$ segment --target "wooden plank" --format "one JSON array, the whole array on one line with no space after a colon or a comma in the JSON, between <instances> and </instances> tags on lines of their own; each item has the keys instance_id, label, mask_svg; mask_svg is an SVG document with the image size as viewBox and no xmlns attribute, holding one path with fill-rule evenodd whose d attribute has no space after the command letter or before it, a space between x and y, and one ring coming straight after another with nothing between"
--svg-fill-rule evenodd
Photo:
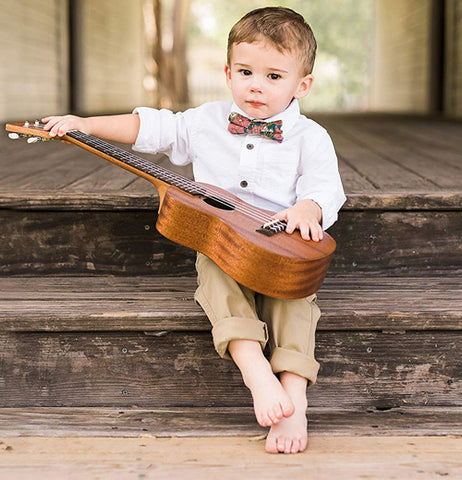
<instances>
[{"instance_id":1,"label":"wooden plank","mask_svg":"<svg viewBox=\"0 0 462 480\"><path fill-rule=\"evenodd\" d=\"M332 273L344 273L357 271L382 272L387 271L389 275L415 276L441 273L445 270L454 272L461 271L460 239L462 238L462 225L459 212L440 212L410 211L406 212L390 211L379 211L373 212L367 211L340 211L338 222L328 231L337 240L337 248L330 268Z\"/></svg>"},{"instance_id":2,"label":"wooden plank","mask_svg":"<svg viewBox=\"0 0 462 480\"><path fill-rule=\"evenodd\" d=\"M359 194L357 193L368 194L375 193L377 190L371 182L365 177L355 170L352 165L341 156L339 156L338 160L339 170L344 187L348 186L347 192L349 196L352 194Z\"/></svg>"},{"instance_id":3,"label":"wooden plank","mask_svg":"<svg viewBox=\"0 0 462 480\"><path fill-rule=\"evenodd\" d=\"M368 211L373 210L400 211L461 211L462 197L460 193L442 190L438 192L428 193L384 193L380 192L372 193L353 193L348 195L347 201L341 210L364 210Z\"/></svg>"},{"instance_id":4,"label":"wooden plank","mask_svg":"<svg viewBox=\"0 0 462 480\"><path fill-rule=\"evenodd\" d=\"M113 192L91 191L79 192L70 188L54 192L42 192L35 190L23 189L14 192L7 188L0 187L0 209L45 210L55 211L64 210L70 211L75 210L81 211L86 210L94 211L109 210L144 210L157 211L159 205L157 192L152 184L141 178L135 178L123 191ZM443 190L431 193L407 193L403 192L387 193L379 191L363 191L364 185L356 182L352 190L359 193L348 193L347 201L341 210L373 210L406 211L418 210L427 211L461 211L461 193ZM344 169L351 170L346 164Z\"/></svg>"},{"instance_id":5,"label":"wooden plank","mask_svg":"<svg viewBox=\"0 0 462 480\"><path fill-rule=\"evenodd\" d=\"M196 283L195 277L110 277L106 276L78 277L0 277L0 331L42 331L210 331L210 325L202 310L193 300ZM353 330L368 331L458 330L462 313L462 288L459 277L396 277L361 275L332 277L328 276L317 298L323 315L318 327L319 331Z\"/></svg>"},{"instance_id":6,"label":"wooden plank","mask_svg":"<svg viewBox=\"0 0 462 480\"><path fill-rule=\"evenodd\" d=\"M128 408L37 407L19 408L0 408L0 437L125 437L151 436L159 438L172 436L185 438L203 436L215 437L219 436L260 435L265 434L268 429L260 427L256 422L253 407L217 407L197 408L189 407L164 409L160 408L145 409L132 406ZM458 407L399 407L388 410L369 409L358 411L347 409L335 409L309 406L307 412L310 434L317 435L378 436L403 435L462 435L462 409Z\"/></svg>"},{"instance_id":7,"label":"wooden plank","mask_svg":"<svg viewBox=\"0 0 462 480\"><path fill-rule=\"evenodd\" d=\"M194 274L195 252L168 241L155 231L156 212L152 210L134 211L59 211L0 210L1 234L9 241L0 243L0 275L23 274L74 274L175 275ZM337 249L330 268L331 273L352 273L356 271L380 272L387 271L389 275L418 276L422 274L443 275L462 270L460 251L460 239L462 235L462 224L459 211L409 211L405 212L372 210L358 211L347 210L340 213L339 220L328 232L337 240Z\"/></svg>"},{"instance_id":8,"label":"wooden plank","mask_svg":"<svg viewBox=\"0 0 462 480\"><path fill-rule=\"evenodd\" d=\"M436 184L416 173L404 167L402 158L396 159L395 153L389 148L377 148L376 139L369 136L367 132L360 129L356 130L351 124L346 127L336 127L332 137L334 144L345 161L372 184L375 188L381 191L404 192L408 191L410 184L413 191L435 192L440 188Z\"/></svg>"},{"instance_id":9,"label":"wooden plank","mask_svg":"<svg viewBox=\"0 0 462 480\"><path fill-rule=\"evenodd\" d=\"M94 406L126 407L134 404L142 408L177 407L252 406L250 393L244 386L239 371L233 362L219 358L213 347L209 332L156 332L152 335L127 331L122 334L115 332L74 332L4 333L0 335L0 354L2 395L0 399L0 407L59 406L75 407ZM403 406L436 406L455 407L460 404L462 358L459 353L462 347L462 331L414 331L399 335L392 331L319 331L316 340L316 357L321 365L318 383L307 392L311 407L320 407L358 409L377 408L386 409Z\"/></svg>"},{"instance_id":10,"label":"wooden plank","mask_svg":"<svg viewBox=\"0 0 462 480\"><path fill-rule=\"evenodd\" d=\"M361 145L366 145L379 155L401 166L405 170L403 179L395 179L395 183L383 183L385 172L376 164L378 177L375 181L387 189L401 187L403 182L425 191L437 190L435 186L445 189L455 189L459 190L462 183L462 169L457 163L462 163L462 157L460 153L438 147L434 148L408 138L407 134L400 134L392 128L388 130L380 124L376 125L365 121L362 125L355 126L350 124L347 129L343 127L336 131L336 138L340 139L340 145L345 141L344 137ZM359 159L350 157L349 160L356 166ZM391 168L390 174L400 174ZM389 168L389 164L384 162L384 168ZM434 167L437 163L439 168ZM422 180L426 181L427 187ZM340 131L341 136L337 136Z\"/></svg>"},{"instance_id":11,"label":"wooden plank","mask_svg":"<svg viewBox=\"0 0 462 480\"><path fill-rule=\"evenodd\" d=\"M345 137L354 134L360 139L367 138L363 145L350 139L336 144L346 191L349 199L345 209L379 208L406 209L418 208L433 209L460 209L460 150L457 142L461 131L460 123L416 117L371 115L318 115L333 136ZM4 174L0 180L0 207L12 208L89 209L152 208L152 199L158 196L150 183L113 166L105 166L105 161L79 149L65 146L58 142L30 146L25 143L10 141L6 135L0 137L0 165ZM31 165L30 173L34 172L38 164L53 172L54 181L42 174L42 180L54 185L51 192L31 177L19 182L18 176L23 178L24 172L20 167L21 163L25 166ZM190 166L185 168L173 166L164 155L137 154L142 157L163 165L190 178L192 174ZM94 172L95 179L77 171L82 163L97 166ZM421 179L421 157L429 156L426 161L427 176L431 184ZM392 163L381 161L382 153L398 149L397 154L392 156ZM52 158L61 158L61 169L54 171ZM372 180L379 175L386 181L388 191L384 191L382 183ZM440 163L447 164L449 168L436 168ZM15 179L14 185L7 182L12 175ZM422 149L422 154L415 155L416 149ZM107 179L103 172L109 172ZM37 192L43 191L42 198ZM440 184L450 185L443 188Z\"/></svg>"},{"instance_id":12,"label":"wooden plank","mask_svg":"<svg viewBox=\"0 0 462 480\"><path fill-rule=\"evenodd\" d=\"M431 480L442 477L452 479L460 478L462 467L460 459L462 442L460 438L446 437L424 437L406 436L374 437L322 436L312 435L306 452L296 455L271 455L264 452L264 439L240 437L232 438L66 438L2 438L4 450L0 457L2 476L8 479L23 480L35 478L65 478L69 480L78 480L92 478L130 480L136 478L167 480L179 478L187 480L210 479L236 480L240 478L277 480L288 477L294 480L303 480L307 478L352 480L368 478L379 478L385 480L404 478L411 480Z\"/></svg>"},{"instance_id":13,"label":"wooden plank","mask_svg":"<svg viewBox=\"0 0 462 480\"><path fill-rule=\"evenodd\" d=\"M372 126L376 132L378 126L385 136L398 140L401 144L439 153L439 158L443 164L447 163L459 169L462 169L460 152L462 148L462 127L461 123L446 121L443 119L437 121L423 118L404 118L394 121L384 116L372 123L369 118L360 118L356 119L355 123L365 128ZM457 154L456 156L450 154Z\"/></svg>"}]
</instances>

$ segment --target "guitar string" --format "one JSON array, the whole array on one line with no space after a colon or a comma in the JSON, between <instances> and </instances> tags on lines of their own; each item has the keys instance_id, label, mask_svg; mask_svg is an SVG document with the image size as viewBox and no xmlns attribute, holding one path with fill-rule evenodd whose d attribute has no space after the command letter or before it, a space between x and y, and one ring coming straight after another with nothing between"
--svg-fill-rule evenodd
<instances>
[{"instance_id":1,"label":"guitar string","mask_svg":"<svg viewBox=\"0 0 462 480\"><path fill-rule=\"evenodd\" d=\"M119 156L121 161L125 162L130 161L135 168L144 168L150 170L152 174L157 175L161 174L165 180L172 182L176 186L181 187L190 193L202 193L201 190L205 190L205 193L214 194L213 198L226 207L230 205L234 206L236 210L247 215L256 220L266 223L270 222L273 227L285 228L285 222L275 219L250 205L246 206L235 204L236 200L230 196L226 197L221 190L217 190L212 186L203 186L182 176L160 166L152 163L100 139L76 130L68 132L81 139L87 141L90 146L99 147L106 150L114 156Z\"/></svg>"}]
</instances>

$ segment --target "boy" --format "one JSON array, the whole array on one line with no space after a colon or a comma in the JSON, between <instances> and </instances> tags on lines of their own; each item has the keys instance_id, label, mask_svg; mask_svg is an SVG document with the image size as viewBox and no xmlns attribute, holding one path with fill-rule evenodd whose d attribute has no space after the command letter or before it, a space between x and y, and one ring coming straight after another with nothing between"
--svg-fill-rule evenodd
<instances>
[{"instance_id":1,"label":"boy","mask_svg":"<svg viewBox=\"0 0 462 480\"><path fill-rule=\"evenodd\" d=\"M299 114L298 100L309 93L313 80L311 73L315 57L316 43L311 29L300 15L289 9L277 7L266 7L249 12L232 29L229 35L225 76L235 102L213 102L176 114L166 110L138 108L128 115L82 118L71 116L43 118L51 135L63 136L68 130L75 129L110 140L134 144L136 151L167 153L174 164L185 165L192 162L195 180L219 186L258 207L278 212L274 218L286 221L288 235L298 228L304 240L320 241L324 230L333 224L345 199L338 171L336 155L330 137L322 127ZM316 325L320 315L315 295L300 300L282 300L258 294L235 282L204 255L197 254L198 287L195 297L211 321L214 345L220 356L234 360L252 394L256 418L260 425L271 427L265 445L267 452L298 453L307 447L306 387L315 383L319 365L314 356L314 340ZM262 352L268 343L269 362Z\"/></svg>"}]
</instances>

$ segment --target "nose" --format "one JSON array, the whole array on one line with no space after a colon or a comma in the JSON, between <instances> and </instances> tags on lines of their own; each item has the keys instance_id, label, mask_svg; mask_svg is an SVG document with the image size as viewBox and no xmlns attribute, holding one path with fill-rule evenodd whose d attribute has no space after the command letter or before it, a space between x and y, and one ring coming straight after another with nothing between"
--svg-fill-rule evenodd
<instances>
[{"instance_id":1,"label":"nose","mask_svg":"<svg viewBox=\"0 0 462 480\"><path fill-rule=\"evenodd\" d=\"M251 92L261 92L262 90L262 83L260 79L255 75L252 80L250 87Z\"/></svg>"}]
</instances>

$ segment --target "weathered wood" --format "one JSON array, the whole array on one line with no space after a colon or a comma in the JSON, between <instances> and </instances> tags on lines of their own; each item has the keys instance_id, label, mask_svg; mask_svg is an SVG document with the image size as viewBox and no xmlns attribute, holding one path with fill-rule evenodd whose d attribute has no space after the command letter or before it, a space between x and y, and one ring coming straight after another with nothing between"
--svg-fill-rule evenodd
<instances>
[{"instance_id":1,"label":"weathered wood","mask_svg":"<svg viewBox=\"0 0 462 480\"><path fill-rule=\"evenodd\" d=\"M195 277L119 277L102 276L81 277L50 276L46 277L0 277L0 331L7 331L174 331L210 331L210 324L202 310L193 300L196 283ZM322 318L318 325L318 330L380 330L403 332L411 330L459 330L462 311L462 288L459 277L388 277L382 276L360 275L328 277L318 295L318 303L322 312Z\"/></svg>"},{"instance_id":2,"label":"weathered wood","mask_svg":"<svg viewBox=\"0 0 462 480\"><path fill-rule=\"evenodd\" d=\"M272 455L265 453L263 438L133 438L5 438L1 440L0 465L3 478L18 480L41 478L77 480L117 478L121 480L144 479L169 480L174 479L195 480L199 479L208 480L216 479L233 480L240 478L278 480L285 478L296 480L315 478L319 480L355 480L368 478L386 480L398 479L419 480L433 480L441 477L455 480L462 475L461 452L462 439L451 437L426 437L404 436L377 437L321 436L314 435L309 438L308 449L303 453L295 455Z\"/></svg>"},{"instance_id":3,"label":"weathered wood","mask_svg":"<svg viewBox=\"0 0 462 480\"><path fill-rule=\"evenodd\" d=\"M233 362L220 359L214 350L209 332L161 332L151 335L135 332L77 332L55 333L3 333L0 337L0 354L2 395L0 399L0 407L55 406L126 406L135 404L141 407L226 406L251 406L251 396L243 384L239 371ZM363 408L370 407L389 408L399 406L456 406L460 404L462 331L413 331L401 336L393 332L365 331L351 331L329 332L321 331L317 335L316 356L321 365L318 384L309 391L310 405L334 408Z\"/></svg>"},{"instance_id":4,"label":"weathered wood","mask_svg":"<svg viewBox=\"0 0 462 480\"><path fill-rule=\"evenodd\" d=\"M356 125L351 123L347 126L337 127L333 139L335 144L355 167L382 190L390 189L399 191L411 184L423 191L435 191L439 189L459 189L462 182L462 169L457 165L452 165L451 160L455 163L457 158L460 163L462 159L462 154L443 147L429 148L427 144L413 139L409 140L407 135L393 129L384 134L384 129L382 125L368 125L364 124ZM439 162L440 168L445 171L436 175L435 168L435 162ZM364 163L359 163L361 158L364 158ZM444 162L447 157L450 162ZM358 146L364 147L358 150Z\"/></svg>"},{"instance_id":5,"label":"weathered wood","mask_svg":"<svg viewBox=\"0 0 462 480\"><path fill-rule=\"evenodd\" d=\"M460 122L422 117L411 117L392 115L328 115L316 114L314 118L327 128L334 139L348 201L344 209L378 208L393 209L423 208L428 209L460 209L461 201L460 177L462 168L461 139L462 126ZM25 143L10 141L5 134L0 136L0 164L3 174L0 180L0 206L8 208L34 207L63 209L138 208L152 208L152 198L156 196L150 184L114 166L112 174L103 161L86 152L65 146L58 142L30 146ZM191 167L178 167L171 164L164 155L145 155L137 154L176 172L192 178ZM51 192L41 185L42 180L53 187ZM45 174L47 170L54 173L51 178ZM35 184L33 179L36 171L39 175ZM28 170L33 176L24 175ZM77 175L79 168L83 173Z\"/></svg>"},{"instance_id":6,"label":"weathered wood","mask_svg":"<svg viewBox=\"0 0 462 480\"><path fill-rule=\"evenodd\" d=\"M155 229L156 211L64 211L63 212L0 210L0 221L2 225L2 237L9 240L0 244L0 275L23 274L86 274L90 273L107 274L169 274L173 275L194 274L195 253L164 238ZM391 212L375 210L341 212L339 220L330 231L337 242L337 248L329 270L331 274L358 271L379 271L384 270L397 275L446 274L450 271L462 270L462 261L459 248L462 235L462 224L459 211L437 212L414 211L404 212Z\"/></svg>"},{"instance_id":7,"label":"weathered wood","mask_svg":"<svg viewBox=\"0 0 462 480\"><path fill-rule=\"evenodd\" d=\"M143 179L137 179L129 183L123 191L115 192L103 192L94 184L104 184L106 178L96 178L92 174L92 185L82 191L84 187L77 181L75 190L72 185L67 187L65 191L45 192L34 190L13 191L0 187L0 209L67 211L98 210L144 210L157 211L159 204L158 196L153 186ZM461 193L442 190L434 193L406 193L402 192L388 193L349 193L346 203L341 209L345 211L370 210L408 211L416 210L423 211L461 211ZM112 181L112 174L107 181ZM87 176L81 182L87 181Z\"/></svg>"},{"instance_id":8,"label":"weathered wood","mask_svg":"<svg viewBox=\"0 0 462 480\"><path fill-rule=\"evenodd\" d=\"M340 213L339 220L329 231L336 238L338 246L331 265L331 272L374 271L384 270L396 275L424 275L446 270L461 271L462 259L460 252L462 233L462 224L459 212L434 212L414 211L408 212L378 211L345 211Z\"/></svg>"},{"instance_id":9,"label":"weathered wood","mask_svg":"<svg viewBox=\"0 0 462 480\"><path fill-rule=\"evenodd\" d=\"M0 437L23 437L28 436L45 437L134 437L143 436L166 437L173 436L177 437L259 435L266 433L268 429L259 427L252 407L219 407L195 408L189 407L160 409L145 409L132 406L125 409L89 407L50 407L0 408ZM362 411L334 408L308 407L309 433L315 435L379 436L388 435L462 435L462 411L460 407L409 407L403 406L387 410L370 409Z\"/></svg>"},{"instance_id":10,"label":"weathered wood","mask_svg":"<svg viewBox=\"0 0 462 480\"><path fill-rule=\"evenodd\" d=\"M46 273L107 273L132 274L136 272L147 274L171 274L192 273L195 260L195 253L166 239L155 231L156 213L147 211L141 212L63 212L59 214L41 211L27 212L18 217L17 212L4 210L0 214L2 225L2 236L9 241L0 243L0 274L41 272Z\"/></svg>"}]
</instances>

